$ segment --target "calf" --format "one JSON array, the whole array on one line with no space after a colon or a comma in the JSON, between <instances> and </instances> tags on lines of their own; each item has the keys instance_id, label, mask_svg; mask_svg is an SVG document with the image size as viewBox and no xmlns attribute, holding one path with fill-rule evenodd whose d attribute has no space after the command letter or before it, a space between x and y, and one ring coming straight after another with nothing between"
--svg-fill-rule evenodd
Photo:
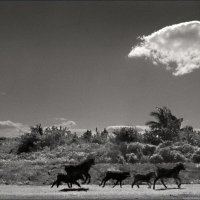
<instances>
[{"instance_id":1,"label":"calf","mask_svg":"<svg viewBox=\"0 0 200 200\"><path fill-rule=\"evenodd\" d=\"M77 181L80 179L84 180L83 176L80 174L78 176L78 174L75 176L70 176L65 174L61 174L61 173L57 175L57 177L56 181L54 181L51 187L51 188L55 185L57 185L57 189L62 183L62 182L67 183L68 187L71 188L73 183L74 184L75 184L79 187L81 187L79 183Z\"/></svg>"},{"instance_id":2,"label":"calf","mask_svg":"<svg viewBox=\"0 0 200 200\"><path fill-rule=\"evenodd\" d=\"M136 184L139 189L139 184L137 183L141 182L145 182L149 184L149 188L151 188L152 182L151 184L151 180L153 177L157 177L156 176L155 172L149 172L149 173L144 175L140 174L138 174L134 175L134 180L132 184L132 189L135 184Z\"/></svg>"},{"instance_id":3,"label":"calf","mask_svg":"<svg viewBox=\"0 0 200 200\"><path fill-rule=\"evenodd\" d=\"M184 164L180 163L178 164L173 168L169 169L163 168L158 168L157 171L157 175L154 181L153 189L155 189L155 185L157 181L157 180L161 179L161 183L163 184L166 189L168 187L165 184L163 179L166 178L174 178L175 181L179 189L181 185L181 180L179 176L179 172L182 170L185 170Z\"/></svg>"},{"instance_id":4,"label":"calf","mask_svg":"<svg viewBox=\"0 0 200 200\"><path fill-rule=\"evenodd\" d=\"M114 187L119 183L120 183L120 187L122 187L122 181L128 177L130 177L130 173L128 172L121 172L113 171L110 171L106 172L106 175L103 179L100 185L99 186L103 185L104 188L106 183L106 182L111 179L116 180L116 181L113 186Z\"/></svg>"}]
</instances>

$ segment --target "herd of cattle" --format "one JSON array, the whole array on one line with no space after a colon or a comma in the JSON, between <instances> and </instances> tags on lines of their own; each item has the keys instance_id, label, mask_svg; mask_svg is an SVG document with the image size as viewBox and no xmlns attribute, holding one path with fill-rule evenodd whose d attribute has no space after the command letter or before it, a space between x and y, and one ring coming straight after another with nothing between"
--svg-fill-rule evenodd
<instances>
[{"instance_id":1,"label":"herd of cattle","mask_svg":"<svg viewBox=\"0 0 200 200\"><path fill-rule=\"evenodd\" d=\"M79 187L81 187L79 182L77 181L79 180L83 180L82 184L86 184L85 183L89 184L90 182L91 177L89 173L90 168L95 164L95 160L92 158L90 158L76 165L66 165L65 168L66 174L60 173L57 176L57 178L53 183L51 187L53 187L55 184L58 188L62 183L66 183L70 189L72 186L72 184L76 184ZM139 183L146 182L149 186L150 189L152 184L150 180L154 179L153 184L153 189L155 189L155 185L159 178L166 189L167 187L165 184L163 179L166 178L173 178L177 185L179 189L181 185L181 180L179 176L179 172L182 170L185 170L185 166L181 163L178 163L174 168L168 169L164 168L160 168L158 167L156 172L150 172L146 174L136 174L134 175L134 179L132 184L132 188L135 184L139 189ZM112 179L112 180L116 181L113 186L114 188L119 183L121 188L122 186L122 181L129 177L131 177L130 172L111 171L107 171L99 186L101 186L105 187L105 185L107 181Z\"/></svg>"}]
</instances>

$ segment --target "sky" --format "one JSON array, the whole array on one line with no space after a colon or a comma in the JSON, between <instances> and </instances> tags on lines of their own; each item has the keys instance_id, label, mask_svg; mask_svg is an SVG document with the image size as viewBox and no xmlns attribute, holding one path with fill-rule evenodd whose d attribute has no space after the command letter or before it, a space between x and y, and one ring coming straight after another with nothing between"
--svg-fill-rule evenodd
<instances>
[{"instance_id":1,"label":"sky","mask_svg":"<svg viewBox=\"0 0 200 200\"><path fill-rule=\"evenodd\" d=\"M200 2L195 1L81 1L0 1L0 98L0 136L14 136L19 135L28 130L28 127L40 123L44 126L63 125L77 129L101 129L112 125L143 126L151 118L149 114L157 107L167 106L178 117L184 117L184 125L190 125L196 128L200 128L200 95L199 91L200 85L200 62L198 57L200 49L200 33L199 29L200 7Z\"/></svg>"}]
</instances>

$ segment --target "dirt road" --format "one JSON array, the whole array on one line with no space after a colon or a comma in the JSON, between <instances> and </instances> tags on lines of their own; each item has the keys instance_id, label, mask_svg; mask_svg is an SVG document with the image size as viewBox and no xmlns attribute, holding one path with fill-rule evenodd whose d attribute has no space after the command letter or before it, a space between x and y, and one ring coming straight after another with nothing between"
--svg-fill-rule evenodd
<instances>
[{"instance_id":1,"label":"dirt road","mask_svg":"<svg viewBox=\"0 0 200 200\"><path fill-rule=\"evenodd\" d=\"M196 184L196 185L193 184L189 185L182 185L182 189L177 189L177 186L173 185L167 186L170 188L164 191L163 186L159 185L157 186L156 190L150 189L145 185L142 185L139 190L136 186L132 189L130 185L124 185L122 189L117 185L114 189L110 186L106 186L104 189L96 185L89 185L82 187L89 190L80 189L82 190L78 191L78 188L72 188L76 191L69 191L65 185L58 188L54 187L55 188L50 188L50 186L27 186L5 185L0 185L0 199L8 200L17 199L48 199L63 199L72 200L76 199L95 200L106 200L110 199L117 200L121 199L125 200L134 199L140 200L141 199L157 199L161 200L172 199L186 199L190 200L195 199L200 199L200 185Z\"/></svg>"}]
</instances>

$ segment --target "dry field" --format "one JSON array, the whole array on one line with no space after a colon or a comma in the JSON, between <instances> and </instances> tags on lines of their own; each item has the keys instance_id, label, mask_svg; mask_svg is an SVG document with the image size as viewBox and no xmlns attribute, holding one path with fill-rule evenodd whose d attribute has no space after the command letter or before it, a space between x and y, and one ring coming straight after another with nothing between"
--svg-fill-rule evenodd
<instances>
[{"instance_id":1,"label":"dry field","mask_svg":"<svg viewBox=\"0 0 200 200\"><path fill-rule=\"evenodd\" d=\"M157 185L156 190L150 189L145 185L142 185L139 190L136 186L132 189L130 185L124 185L123 188L117 187L113 188L109 185L104 188L102 188L96 185L90 185L84 186L82 187L89 190L85 191L84 189L78 192L78 188L73 188L74 191L69 191L66 186L62 186L57 189L56 187L52 188L49 186L27 186L5 185L0 185L0 199L6 200L7 199L11 200L14 199L57 199L73 200L76 199L95 200L99 200L104 199L102 200L112 199L116 200L121 199L125 200L130 199L132 200L137 199L137 200L144 199L157 199L161 200L172 199L186 199L190 200L195 199L200 199L200 184L191 184L189 185L182 185L182 189L177 189L175 185L169 185L167 190L164 190L162 185Z\"/></svg>"}]
</instances>

